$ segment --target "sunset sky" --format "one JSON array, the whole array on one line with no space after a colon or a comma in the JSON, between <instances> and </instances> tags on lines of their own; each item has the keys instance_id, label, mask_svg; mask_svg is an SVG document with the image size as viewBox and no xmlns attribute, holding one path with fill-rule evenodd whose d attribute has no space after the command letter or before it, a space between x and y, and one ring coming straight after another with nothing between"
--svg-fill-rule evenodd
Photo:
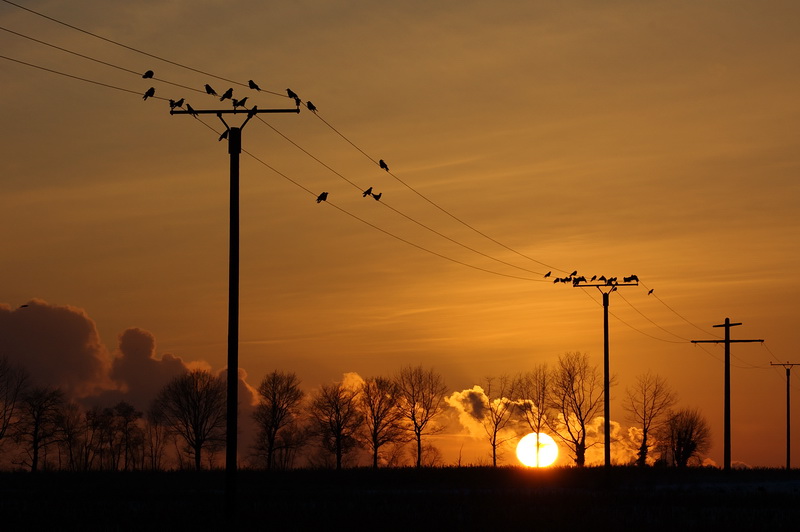
<instances>
[{"instance_id":1,"label":"sunset sky","mask_svg":"<svg viewBox=\"0 0 800 532\"><path fill-rule=\"evenodd\" d=\"M739 1L353 1L237 2L184 0L124 2L14 1L40 13L128 47L118 46L2 1L0 5L1 163L0 230L2 234L0 317L7 349L43 381L62 384L82 396L123 388L112 367L124 331L137 327L145 360L152 337L157 360L223 369L226 363L229 159L217 117L170 116L166 98L185 98L196 110L232 107L202 92L205 83L264 108L294 108L287 87L318 108L318 114L259 115L244 127L241 166L241 286L240 363L253 387L272 369L295 371L308 391L353 372L363 377L393 374L407 364L440 370L452 392L470 389L488 376L512 375L555 360L566 351L587 352L602 369L603 325L599 291L551 282L566 274L638 276L642 283L611 294L612 420L628 426L620 402L638 375L650 370L668 379L683 407L699 407L712 426L711 460L722 465L723 347L689 342L720 338L725 317L740 323L731 337L766 341L732 346L732 460L755 466L785 465L785 371L769 363L800 362L798 326L800 315L800 32L800 4L793 0ZM60 361L47 359L47 341L78 314L98 331L97 343ZM794 412L800 413L799 366L791 377ZM95 359L90 372L74 371L83 356ZM489 447L477 439L476 455L486 461ZM361 193L369 187L382 194L379 203ZM18 332L40 322L47 332ZM34 348L15 337L41 337ZM800 457L800 436L796 437L792 455ZM253 79L262 92L242 86ZM141 97L152 86L156 97Z\"/></svg>"}]
</instances>

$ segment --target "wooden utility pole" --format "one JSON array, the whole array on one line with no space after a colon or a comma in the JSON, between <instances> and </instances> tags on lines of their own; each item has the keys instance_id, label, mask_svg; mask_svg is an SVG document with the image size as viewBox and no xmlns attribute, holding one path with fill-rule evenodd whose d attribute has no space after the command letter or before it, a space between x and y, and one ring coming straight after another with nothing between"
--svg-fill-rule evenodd
<instances>
[{"instance_id":1,"label":"wooden utility pole","mask_svg":"<svg viewBox=\"0 0 800 532\"><path fill-rule=\"evenodd\" d=\"M741 323L731 323L730 318L725 318L725 323L712 326L716 328L721 327L725 327L725 335L723 340L692 340L692 343L724 343L725 347L724 372L724 462L723 470L729 471L731 467L731 416L730 393L730 343L763 342L763 339L749 340L732 340L730 337L730 327L742 325Z\"/></svg>"},{"instance_id":2,"label":"wooden utility pole","mask_svg":"<svg viewBox=\"0 0 800 532\"><path fill-rule=\"evenodd\" d=\"M215 114L227 128L220 140L227 138L230 162L229 281L227 365L226 432L226 462L225 507L226 515L230 518L234 518L235 504L237 464L238 400L239 286L239 205L240 201L239 184L239 156L241 152L241 131L251 118L260 113L299 113L300 107L290 109L259 109L255 106L251 109L199 110L170 109L170 114L188 114L194 116L201 114ZM221 116L224 114L246 114L246 118L240 127L230 127Z\"/></svg>"},{"instance_id":3,"label":"wooden utility pole","mask_svg":"<svg viewBox=\"0 0 800 532\"><path fill-rule=\"evenodd\" d=\"M604 412L604 464L606 468L611 468L610 409L610 378L609 345L609 295L620 287L627 286L638 286L639 280L637 276L624 277L622 283L618 282L616 277L606 279L603 275L599 278L595 277L588 281L582 276L577 276L577 272L573 272L570 276L554 280L554 283L570 283L577 288L596 287L602 293L602 303L604 311Z\"/></svg>"},{"instance_id":4,"label":"wooden utility pole","mask_svg":"<svg viewBox=\"0 0 800 532\"><path fill-rule=\"evenodd\" d=\"M790 396L790 382L791 368L794 366L800 364L790 363L779 363L777 364L770 362L771 365L776 366L782 366L785 368L786 378L786 469L791 470L791 420L790 413L791 409Z\"/></svg>"}]
</instances>

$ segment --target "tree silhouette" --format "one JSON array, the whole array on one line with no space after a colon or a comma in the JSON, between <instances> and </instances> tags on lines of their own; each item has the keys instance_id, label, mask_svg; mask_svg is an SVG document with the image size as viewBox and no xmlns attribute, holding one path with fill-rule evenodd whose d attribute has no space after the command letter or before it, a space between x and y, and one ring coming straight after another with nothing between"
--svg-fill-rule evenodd
<instances>
[{"instance_id":1,"label":"tree silhouette","mask_svg":"<svg viewBox=\"0 0 800 532\"><path fill-rule=\"evenodd\" d=\"M58 422L64 400L64 394L60 389L51 387L41 387L32 389L24 394L22 398L20 412L20 419L15 432L16 440L22 444L27 455L31 473L36 473L39 469L39 465L41 452L56 441L59 434Z\"/></svg>"},{"instance_id":2,"label":"tree silhouette","mask_svg":"<svg viewBox=\"0 0 800 532\"><path fill-rule=\"evenodd\" d=\"M226 416L226 382L204 370L195 370L174 378L161 390L154 404L153 413L156 419L172 433L182 439L193 457L196 471L202 469L202 449L214 448L225 442Z\"/></svg>"},{"instance_id":3,"label":"tree silhouette","mask_svg":"<svg viewBox=\"0 0 800 532\"><path fill-rule=\"evenodd\" d=\"M552 430L567 446L574 454L575 464L579 467L584 467L587 447L587 424L603 410L603 391L602 378L596 366L590 366L588 355L577 352L568 352L559 357L557 365L552 375L552 383L549 404L559 415L563 424L557 427L551 426Z\"/></svg>"},{"instance_id":4,"label":"tree silhouette","mask_svg":"<svg viewBox=\"0 0 800 532\"><path fill-rule=\"evenodd\" d=\"M400 396L400 407L404 417L416 441L416 467L422 467L423 450L422 437L426 434L433 434L441 431L444 427L437 427L432 424L432 420L441 412L444 406L444 399L447 389L442 376L432 369L425 370L421 365L403 367L396 378Z\"/></svg>"},{"instance_id":5,"label":"tree silhouette","mask_svg":"<svg viewBox=\"0 0 800 532\"><path fill-rule=\"evenodd\" d=\"M709 425L698 409L685 408L675 412L671 412L662 428L661 438L664 450L662 456L669 464L681 468L686 467L691 460L699 460L708 450L711 443Z\"/></svg>"},{"instance_id":6,"label":"tree silhouette","mask_svg":"<svg viewBox=\"0 0 800 532\"><path fill-rule=\"evenodd\" d=\"M360 387L358 398L358 404L364 418L363 429L363 440L372 453L372 465L374 469L378 469L379 451L383 445L400 441L405 431L402 426L403 414L399 407L400 396L397 382L384 377L374 377L366 380Z\"/></svg>"},{"instance_id":7,"label":"tree silhouette","mask_svg":"<svg viewBox=\"0 0 800 532\"><path fill-rule=\"evenodd\" d=\"M518 376L515 380L513 386L513 393L517 400L517 407L521 413L522 419L536 436L536 464L539 465L539 454L541 447L539 440L539 434L543 433L547 427L549 406L548 401L549 388L551 379L551 374L546 364L540 364L530 371Z\"/></svg>"},{"instance_id":8,"label":"tree silhouette","mask_svg":"<svg viewBox=\"0 0 800 532\"><path fill-rule=\"evenodd\" d=\"M323 448L334 454L337 471L342 468L343 457L359 445L354 435L363 421L363 417L358 408L357 401L357 391L347 389L340 382L328 385L322 385L312 398L310 409L310 414L315 426L315 433L320 437Z\"/></svg>"},{"instance_id":9,"label":"tree silhouette","mask_svg":"<svg viewBox=\"0 0 800 532\"><path fill-rule=\"evenodd\" d=\"M4 438L12 433L14 424L18 418L18 409L22 398L28 387L28 374L23 368L12 365L6 356L0 358L0 445L2 445Z\"/></svg>"},{"instance_id":10,"label":"tree silhouette","mask_svg":"<svg viewBox=\"0 0 800 532\"><path fill-rule=\"evenodd\" d=\"M253 416L259 431L257 438L256 451L265 456L266 468L270 469L275 466L276 448L280 441L278 437L281 432L286 430L296 422L299 407L305 393L299 388L300 382L295 373L284 373L276 370L264 377L258 388L259 402L254 411Z\"/></svg>"},{"instance_id":11,"label":"tree silhouette","mask_svg":"<svg viewBox=\"0 0 800 532\"><path fill-rule=\"evenodd\" d=\"M501 437L502 432L511 420L516 408L512 400L508 397L511 393L511 382L507 376L501 376L498 382L498 386L494 385L495 379L489 376L485 380L484 390L486 402L481 420L491 446L492 458L492 466L497 467L498 448L512 437Z\"/></svg>"},{"instance_id":12,"label":"tree silhouette","mask_svg":"<svg viewBox=\"0 0 800 532\"><path fill-rule=\"evenodd\" d=\"M671 390L665 379L649 372L638 376L635 385L627 388L625 401L622 406L627 412L630 420L642 429L642 442L639 449L637 459L637 465L646 466L650 446L650 435L658 432L665 421L670 409L677 401L675 393Z\"/></svg>"}]
</instances>

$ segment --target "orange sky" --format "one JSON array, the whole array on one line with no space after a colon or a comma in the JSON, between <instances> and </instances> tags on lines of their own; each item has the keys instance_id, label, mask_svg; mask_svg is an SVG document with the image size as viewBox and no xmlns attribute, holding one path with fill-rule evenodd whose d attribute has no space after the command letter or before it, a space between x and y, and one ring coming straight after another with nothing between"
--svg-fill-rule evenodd
<instances>
[{"instance_id":1,"label":"orange sky","mask_svg":"<svg viewBox=\"0 0 800 532\"><path fill-rule=\"evenodd\" d=\"M453 392L470 388L487 376L518 373L570 350L587 352L602 365L602 313L597 292L544 281L544 272L639 276L644 285L612 294L611 363L619 383L613 391L612 418L625 424L619 401L637 375L649 369L669 379L683 406L700 408L713 426L712 460L722 463L722 346L694 347L688 340L713 338L725 317L741 323L733 338L764 338L767 343L733 346L733 460L761 467L785 464L785 376L769 362L800 361L796 350L800 259L799 185L800 41L796 28L800 5L792 1L632 2L281 2L207 2L100 3L26 2L27 8L207 74L201 74L124 49L0 2L0 26L138 73L154 69L154 81L0 31L0 55L133 91L128 93L0 59L2 80L2 241L0 301L14 308L34 298L84 309L112 355L125 328L140 327L155 336L158 353L225 366L227 314L228 156L218 119L203 118L216 134L188 116L169 116L167 102L138 96L153 85L159 98L185 98L196 108L220 108L220 101L165 81L200 89L207 82L221 92L233 85L214 76L244 82L254 78L264 90L283 94L288 86L320 110L253 120L244 129L244 149L241 166L241 363L254 383L274 368L296 371L308 390L352 372L365 376L392 374L405 364L423 364L441 370ZM235 94L262 108L293 106L289 99L236 86ZM380 204L359 193L370 186L383 194ZM338 173L332 172L271 129L270 125ZM382 157L390 165L391 176L373 163ZM329 203L314 202L321 191L329 191ZM369 156L357 151L319 116Z\"/></svg>"}]
</instances>

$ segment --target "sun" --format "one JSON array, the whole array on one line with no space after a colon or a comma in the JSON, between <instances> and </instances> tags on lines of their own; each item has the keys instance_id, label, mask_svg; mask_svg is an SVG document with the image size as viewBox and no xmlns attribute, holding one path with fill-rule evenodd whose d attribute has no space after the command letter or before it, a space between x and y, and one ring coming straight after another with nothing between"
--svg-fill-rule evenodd
<instances>
[{"instance_id":1,"label":"sun","mask_svg":"<svg viewBox=\"0 0 800 532\"><path fill-rule=\"evenodd\" d=\"M544 433L538 433L538 446L537 443L537 433L530 433L519 440L516 450L517 457L522 464L529 467L546 467L552 465L558 457L558 446L552 437Z\"/></svg>"}]
</instances>

